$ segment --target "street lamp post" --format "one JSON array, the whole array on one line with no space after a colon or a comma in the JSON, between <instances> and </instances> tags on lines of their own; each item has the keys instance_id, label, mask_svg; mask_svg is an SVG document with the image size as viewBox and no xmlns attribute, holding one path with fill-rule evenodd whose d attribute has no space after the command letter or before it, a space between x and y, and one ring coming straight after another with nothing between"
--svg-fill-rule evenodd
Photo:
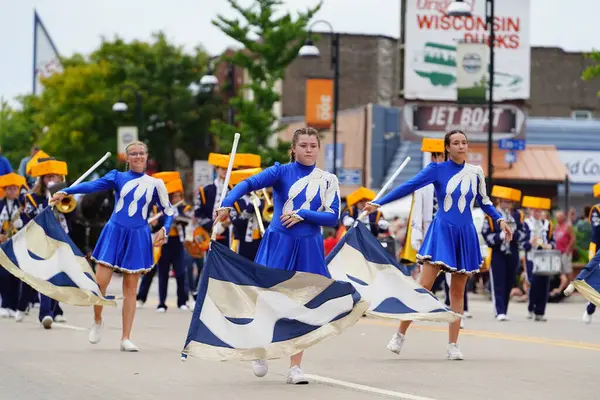
<instances>
[{"instance_id":1,"label":"street lamp post","mask_svg":"<svg viewBox=\"0 0 600 400\"><path fill-rule=\"evenodd\" d=\"M211 89L211 90L219 84L219 80L214 74L214 67L211 60L208 71L200 80L200 85ZM228 83L230 84L229 93L230 97L233 97L235 94L235 66L231 64L228 69L227 73L228 79ZM233 107L229 104L228 109L228 115L227 119L229 124L232 125L234 124L235 116L235 111Z\"/></svg>"},{"instance_id":2,"label":"street lamp post","mask_svg":"<svg viewBox=\"0 0 600 400\"><path fill-rule=\"evenodd\" d=\"M311 24L308 30L309 36L306 42L299 50L299 56L305 58L315 58L320 56L320 53L318 49L313 43L311 39L312 33L312 27L319 22L326 24L330 28L331 40L330 46L331 52L331 67L333 70L334 75L333 114L332 118L333 130L333 174L337 175L337 141L338 125L337 120L339 107L339 103L340 51L340 34L335 32L331 24L324 20L317 20Z\"/></svg>"},{"instance_id":3,"label":"street lamp post","mask_svg":"<svg viewBox=\"0 0 600 400\"><path fill-rule=\"evenodd\" d=\"M493 139L493 112L494 102L493 98L495 66L495 34L494 19L495 15L494 4L494 0L486 0L486 23L488 24L490 31L489 41L488 41L490 52L489 75L488 117L488 178L489 189L493 188L493 165L492 161ZM456 0L447 8L447 15L455 17L471 17L472 13L469 5L460 0Z\"/></svg>"},{"instance_id":4,"label":"street lamp post","mask_svg":"<svg viewBox=\"0 0 600 400\"><path fill-rule=\"evenodd\" d=\"M143 102L141 94L136 87L132 85L125 84L120 86L120 93L122 93L124 89L132 89L135 93L136 102L135 105L135 111L138 129L139 130L140 138L143 137L145 131L144 127ZM111 107L114 112L126 112L128 109L128 105L120 99Z\"/></svg>"}]
</instances>

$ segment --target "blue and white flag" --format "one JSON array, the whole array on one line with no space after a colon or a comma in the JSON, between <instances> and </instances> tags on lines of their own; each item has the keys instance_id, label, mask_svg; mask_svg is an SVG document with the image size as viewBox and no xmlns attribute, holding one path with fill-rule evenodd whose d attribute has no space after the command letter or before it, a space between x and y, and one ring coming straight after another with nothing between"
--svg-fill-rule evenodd
<instances>
[{"instance_id":1,"label":"blue and white flag","mask_svg":"<svg viewBox=\"0 0 600 400\"><path fill-rule=\"evenodd\" d=\"M334 281L321 275L263 267L233 252L219 243L213 241L200 280L196 304L182 355L184 359L189 355L212 360L246 360L278 358L295 354L327 338L337 335L354 324L361 318L368 306L350 284Z\"/></svg>"},{"instance_id":2,"label":"blue and white flag","mask_svg":"<svg viewBox=\"0 0 600 400\"><path fill-rule=\"evenodd\" d=\"M430 292L422 287L411 277L404 274L402 268L392 256L384 250L382 246L364 224L358 223L344 235L327 258L327 265L332 278L337 281L350 282L359 293L363 299L370 303L367 313L379 317L403 320L419 320L430 321L451 322L461 317L443 304Z\"/></svg>"},{"instance_id":3,"label":"blue and white flag","mask_svg":"<svg viewBox=\"0 0 600 400\"><path fill-rule=\"evenodd\" d=\"M573 287L589 301L600 308L600 251L596 253L596 254L579 274L576 278L569 286Z\"/></svg>"},{"instance_id":4,"label":"blue and white flag","mask_svg":"<svg viewBox=\"0 0 600 400\"><path fill-rule=\"evenodd\" d=\"M0 265L12 274L39 292L58 301L77 306L96 305L112 305L116 306L116 302L107 300L102 296L95 278L94 273L83 254L75 245L66 233L54 215L51 207L47 207L9 240L0 246Z\"/></svg>"}]
</instances>

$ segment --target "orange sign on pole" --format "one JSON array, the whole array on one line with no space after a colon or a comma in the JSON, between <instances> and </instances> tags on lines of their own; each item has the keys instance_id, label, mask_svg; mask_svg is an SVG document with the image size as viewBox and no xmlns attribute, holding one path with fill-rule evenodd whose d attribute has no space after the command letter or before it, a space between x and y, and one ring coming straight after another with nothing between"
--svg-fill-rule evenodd
<instances>
[{"instance_id":1,"label":"orange sign on pole","mask_svg":"<svg viewBox=\"0 0 600 400\"><path fill-rule=\"evenodd\" d=\"M315 128L330 128L332 123L333 111L333 79L307 79L306 84L306 95L305 118L307 126Z\"/></svg>"}]
</instances>

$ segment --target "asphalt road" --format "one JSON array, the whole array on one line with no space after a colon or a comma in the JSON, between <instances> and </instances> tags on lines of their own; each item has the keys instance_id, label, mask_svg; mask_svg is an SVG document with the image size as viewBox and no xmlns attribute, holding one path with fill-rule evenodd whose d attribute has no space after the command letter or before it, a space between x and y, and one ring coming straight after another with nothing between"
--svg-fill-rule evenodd
<instances>
[{"instance_id":1,"label":"asphalt road","mask_svg":"<svg viewBox=\"0 0 600 400\"><path fill-rule=\"evenodd\" d=\"M597 382L600 363L600 321L587 325L581 322L584 303L578 296L560 304L550 304L547 312L548 322L535 322L526 319L526 304L511 303L508 323L493 320L491 301L473 295L470 306L475 318L467 320L459 342L465 357L464 361L446 361L447 326L439 323L417 323L410 329L401 357L389 352L385 346L396 328L396 321L365 318L340 336L321 343L306 352L303 370L311 377L311 384L302 386L286 385L284 378L289 360L271 361L269 375L260 379L253 376L249 363L233 362L212 362L191 358L185 363L179 360L192 313L177 310L173 302L165 315L154 312L156 301L150 301L137 313L132 340L140 347L140 353L121 353L119 349L121 318L120 307L105 309L105 334L100 344L92 345L87 341L87 331L92 321L92 308L64 306L67 324L55 324L52 330L44 330L37 321L37 308L21 324L9 319L0 319L0 399L20 400L123 399L248 399L341 399L345 400L387 398L422 400L476 400L561 399L574 398L579 400L599 398ZM119 293L119 281L115 280L111 288L112 293ZM174 301L175 281L171 280L171 297ZM156 298L156 282L150 298Z\"/></svg>"}]
</instances>

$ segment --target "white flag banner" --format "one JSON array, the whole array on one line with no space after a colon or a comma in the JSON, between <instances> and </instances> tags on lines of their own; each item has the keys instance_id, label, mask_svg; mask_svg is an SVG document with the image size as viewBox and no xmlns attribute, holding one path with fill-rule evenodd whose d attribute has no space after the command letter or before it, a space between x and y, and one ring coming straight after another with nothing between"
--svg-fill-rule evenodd
<instances>
[{"instance_id":1,"label":"white flag banner","mask_svg":"<svg viewBox=\"0 0 600 400\"><path fill-rule=\"evenodd\" d=\"M57 49L37 13L34 10L34 60L33 83L33 94L38 95L42 93L43 87L40 78L49 76L56 72L62 72L62 67Z\"/></svg>"}]
</instances>

